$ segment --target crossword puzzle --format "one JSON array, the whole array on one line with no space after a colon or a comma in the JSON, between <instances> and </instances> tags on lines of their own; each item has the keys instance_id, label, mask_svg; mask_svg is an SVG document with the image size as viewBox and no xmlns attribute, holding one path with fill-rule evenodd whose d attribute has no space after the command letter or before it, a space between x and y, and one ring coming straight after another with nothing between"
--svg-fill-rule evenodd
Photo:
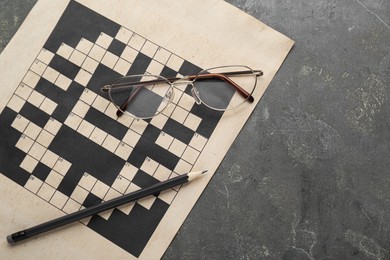
<instances>
[{"instance_id":1,"label":"crossword puzzle","mask_svg":"<svg viewBox=\"0 0 390 260\"><path fill-rule=\"evenodd\" d=\"M133 119L127 116L116 117L116 107L109 101L107 94L100 91L100 87L111 82L120 76L136 74L149 74L174 77L198 73L201 68L136 33L104 17L72 0L61 18L0 115L1 133L9 138L0 141L1 152L10 156L0 159L0 172L18 184L65 213L70 213L169 178L191 171L223 114L201 105L197 105L191 95L189 87L184 85L175 88L175 97L171 105L161 114L149 120ZM151 196L87 219L83 223L93 230L133 255L138 257L181 188L177 187Z\"/></svg>"}]
</instances>

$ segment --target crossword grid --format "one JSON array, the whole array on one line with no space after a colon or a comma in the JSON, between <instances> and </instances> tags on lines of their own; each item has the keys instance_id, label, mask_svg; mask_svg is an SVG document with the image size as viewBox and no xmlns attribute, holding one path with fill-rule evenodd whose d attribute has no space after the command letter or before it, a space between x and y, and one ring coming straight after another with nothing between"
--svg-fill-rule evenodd
<instances>
[{"instance_id":1,"label":"crossword grid","mask_svg":"<svg viewBox=\"0 0 390 260\"><path fill-rule=\"evenodd\" d=\"M24 187L67 213L73 212L80 209L88 193L92 192L104 201L141 188L130 182L138 169L130 164L126 163L111 188L86 172L69 199L56 190L63 177L72 164L48 149L48 147L62 125L52 117L42 129L19 114L11 126L23 133L16 146L27 154L20 167L31 173L40 161L52 169L45 182L32 176ZM75 49L63 43L56 54L61 56L81 68L74 80L85 87L100 62L123 75L130 69L132 63L137 55L137 50L153 58L153 62L148 66L146 73L156 75L160 74L164 65L179 69L183 60L164 49L121 26L116 39L127 44L120 58L107 50L114 38L102 33L95 44L82 38ZM117 109L111 102L86 88L64 123L66 125L125 160L128 158L147 125L145 121L123 116L118 118L115 113ZM57 106L55 102L34 90L40 78L44 78L58 87L66 91L72 80L48 66L55 54L43 49L38 56L8 104L15 112L19 112L26 101L47 113L51 115ZM180 157L184 160L175 169L174 174L190 171L208 139L196 134L188 145L166 133L162 132L155 143ZM195 103L192 97L184 93L184 89L176 88L173 104L160 115L152 119L150 123L161 129L169 116L173 119L195 131L200 122L201 118L188 112ZM83 119L90 107L94 108L106 114L129 128L124 138L120 140ZM168 179L171 175L171 171L148 157L140 169L161 181ZM176 194L174 190L161 193L159 198L170 204ZM152 206L154 196L150 196L137 202L148 209ZM120 208L129 215L132 205ZM105 214L106 218L110 215Z\"/></svg>"},{"instance_id":2,"label":"crossword grid","mask_svg":"<svg viewBox=\"0 0 390 260\"><path fill-rule=\"evenodd\" d=\"M177 77L201 70L178 56L124 27L119 26L117 30L111 29L111 36L105 32L100 31L94 41L81 36L70 43L62 40L55 49L42 48L7 104L0 118L11 127L7 130L10 135L15 135L12 128L20 134L14 137L14 153L18 155L18 166L24 170L17 175L4 171L6 176L12 179L34 194L66 213L70 213L153 184L192 170L222 114L210 111L203 106L196 105L187 85L176 85L174 98L170 106L157 116L149 120L139 120L126 116L116 117L116 107L109 101L107 94L100 92L100 87L111 82L121 76L131 74L148 74ZM139 256L154 230L179 191L180 187L175 187L154 196L150 196L84 220L83 223L134 255ZM72 0L67 15L73 19L72 10L82 11L94 19L103 19L100 15L93 13ZM131 228L145 229L147 234L143 240L137 241L137 235L121 229L124 223ZM148 220L148 213L157 216ZM134 244L127 243L130 238Z\"/></svg>"}]
</instances>

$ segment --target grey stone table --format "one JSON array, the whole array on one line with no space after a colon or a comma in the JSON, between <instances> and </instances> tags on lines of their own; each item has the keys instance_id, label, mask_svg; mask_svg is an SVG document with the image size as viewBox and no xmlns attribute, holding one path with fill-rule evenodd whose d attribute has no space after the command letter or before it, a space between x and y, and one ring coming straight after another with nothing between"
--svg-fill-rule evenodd
<instances>
[{"instance_id":1,"label":"grey stone table","mask_svg":"<svg viewBox=\"0 0 390 260\"><path fill-rule=\"evenodd\" d=\"M164 259L390 259L390 90L390 1L376 0L324 1L283 1L228 0L234 5L296 41L293 49L206 189L165 254ZM4 48L36 1L32 0L0 0L0 51Z\"/></svg>"}]
</instances>

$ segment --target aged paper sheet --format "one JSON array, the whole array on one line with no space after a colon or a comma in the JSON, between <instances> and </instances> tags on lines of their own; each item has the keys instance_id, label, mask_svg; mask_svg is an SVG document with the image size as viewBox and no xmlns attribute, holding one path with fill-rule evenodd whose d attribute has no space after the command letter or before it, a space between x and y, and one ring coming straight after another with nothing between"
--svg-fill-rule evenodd
<instances>
[{"instance_id":1,"label":"aged paper sheet","mask_svg":"<svg viewBox=\"0 0 390 260\"><path fill-rule=\"evenodd\" d=\"M39 0L15 36L0 56L0 135L0 179L1 201L0 234L4 237L0 249L1 255L16 259L30 257L92 259L125 258L158 259L162 256L209 181L293 45L292 40L230 5L220 0L146 1ZM264 71L253 94L255 102L246 104L238 109L216 114L193 102L183 89L168 112L150 121L116 118L108 98L98 91L99 87L118 76L136 72L184 76L199 69L232 64L240 64ZM171 190L98 215L11 247L6 242L7 235L63 215L188 171L206 169L210 174L186 186Z\"/></svg>"}]
</instances>

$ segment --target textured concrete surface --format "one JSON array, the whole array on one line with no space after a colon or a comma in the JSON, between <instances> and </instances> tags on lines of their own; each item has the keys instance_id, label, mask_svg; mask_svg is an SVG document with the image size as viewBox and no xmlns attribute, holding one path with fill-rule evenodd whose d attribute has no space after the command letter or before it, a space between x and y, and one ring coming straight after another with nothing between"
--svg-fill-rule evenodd
<instances>
[{"instance_id":1,"label":"textured concrete surface","mask_svg":"<svg viewBox=\"0 0 390 260\"><path fill-rule=\"evenodd\" d=\"M282 1L228 0L234 5L295 40L295 46L237 139L210 183L165 254L164 259L390 259L390 122L389 118L390 106L390 2L385 0L317 1ZM35 1L0 0L0 51L4 47L16 30Z\"/></svg>"}]
</instances>

